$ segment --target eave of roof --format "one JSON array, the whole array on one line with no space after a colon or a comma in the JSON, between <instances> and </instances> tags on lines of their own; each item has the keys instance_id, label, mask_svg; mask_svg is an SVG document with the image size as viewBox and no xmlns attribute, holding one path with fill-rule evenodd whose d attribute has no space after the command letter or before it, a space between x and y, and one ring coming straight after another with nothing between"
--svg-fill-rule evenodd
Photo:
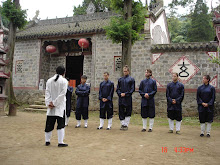
<instances>
[{"instance_id":1,"label":"eave of roof","mask_svg":"<svg viewBox=\"0 0 220 165\"><path fill-rule=\"evenodd\" d=\"M111 12L101 13L96 13L88 15L82 15L70 17L44 20L40 20L37 22L33 22L28 25L24 30L18 31L16 35L16 39L32 39L43 38L47 37L48 38L52 37L69 36L79 34L97 33L101 33L105 32L104 27L108 25L110 21L110 17L115 16L119 16L116 14Z\"/></svg>"},{"instance_id":2,"label":"eave of roof","mask_svg":"<svg viewBox=\"0 0 220 165\"><path fill-rule=\"evenodd\" d=\"M179 43L163 44L156 44L151 46L151 51L154 52L167 52L188 51L217 51L218 43L216 42L194 42L190 43Z\"/></svg>"}]
</instances>

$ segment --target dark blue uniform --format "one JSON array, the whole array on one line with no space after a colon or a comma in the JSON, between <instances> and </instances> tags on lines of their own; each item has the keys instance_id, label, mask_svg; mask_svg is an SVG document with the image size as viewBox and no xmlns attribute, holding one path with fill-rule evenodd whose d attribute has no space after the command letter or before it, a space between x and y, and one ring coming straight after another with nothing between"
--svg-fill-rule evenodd
<instances>
[{"instance_id":1,"label":"dark blue uniform","mask_svg":"<svg viewBox=\"0 0 220 165\"><path fill-rule=\"evenodd\" d=\"M204 84L199 87L198 86L197 93L197 100L198 108L200 123L202 123L209 122L209 123L213 122L214 105L215 97L215 88L209 84L207 85ZM208 107L205 107L201 104L204 103L208 103Z\"/></svg>"},{"instance_id":2,"label":"dark blue uniform","mask_svg":"<svg viewBox=\"0 0 220 165\"><path fill-rule=\"evenodd\" d=\"M177 81L176 83L174 82L169 83L167 86L166 92L167 102L167 112L168 118L172 119L170 120L174 120L181 121L182 119L182 106L181 104L184 98L184 85L181 83ZM172 104L172 99L174 99L176 100L176 104Z\"/></svg>"},{"instance_id":3,"label":"dark blue uniform","mask_svg":"<svg viewBox=\"0 0 220 165\"><path fill-rule=\"evenodd\" d=\"M118 103L119 105L119 119L122 120L124 120L126 116L127 117L131 116L132 108L132 94L135 90L135 81L130 75L119 78L118 82L117 89L116 91L119 97ZM121 93L125 93L125 97L121 97Z\"/></svg>"},{"instance_id":4,"label":"dark blue uniform","mask_svg":"<svg viewBox=\"0 0 220 165\"><path fill-rule=\"evenodd\" d=\"M114 92L114 83L109 80L108 81L104 81L100 83L99 93L100 107L100 118L105 119L106 119L106 111L107 113L107 119L109 119L113 117L113 102L112 100ZM106 102L103 102L102 99L105 98L109 101Z\"/></svg>"},{"instance_id":5,"label":"dark blue uniform","mask_svg":"<svg viewBox=\"0 0 220 165\"><path fill-rule=\"evenodd\" d=\"M69 86L68 87L66 95L66 116L69 117L70 117L71 109L71 101L73 89L73 87Z\"/></svg>"},{"instance_id":6,"label":"dark blue uniform","mask_svg":"<svg viewBox=\"0 0 220 165\"><path fill-rule=\"evenodd\" d=\"M141 114L142 118L148 118L146 117L153 118L155 117L155 108L154 95L156 94L157 90L157 88L156 81L150 78L149 79L145 78L147 79L142 80L139 87L139 92L142 98L141 103ZM144 96L147 92L149 96L149 99L145 98Z\"/></svg>"},{"instance_id":7,"label":"dark blue uniform","mask_svg":"<svg viewBox=\"0 0 220 165\"><path fill-rule=\"evenodd\" d=\"M88 118L88 114L89 98L90 90L90 86L89 86L86 84L81 84L79 85L78 85L75 92L78 97L77 98L76 115L76 120L81 120L81 115L82 115L84 120L87 120Z\"/></svg>"}]
</instances>

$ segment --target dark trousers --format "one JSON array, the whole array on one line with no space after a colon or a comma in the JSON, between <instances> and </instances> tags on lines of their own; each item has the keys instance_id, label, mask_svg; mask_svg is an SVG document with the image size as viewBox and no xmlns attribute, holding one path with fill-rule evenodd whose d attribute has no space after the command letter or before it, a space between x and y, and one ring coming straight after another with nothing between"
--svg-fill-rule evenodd
<instances>
[{"instance_id":1,"label":"dark trousers","mask_svg":"<svg viewBox=\"0 0 220 165\"><path fill-rule=\"evenodd\" d=\"M107 119L109 119L113 117L113 108L109 108L109 106L105 106L104 108L100 108L100 118L105 119L106 119L106 111L107 113Z\"/></svg>"},{"instance_id":2,"label":"dark trousers","mask_svg":"<svg viewBox=\"0 0 220 165\"><path fill-rule=\"evenodd\" d=\"M54 128L56 122L57 120L57 129L60 129L65 128L65 114L63 118L58 116L47 116L45 130L45 132L51 132Z\"/></svg>"},{"instance_id":3,"label":"dark trousers","mask_svg":"<svg viewBox=\"0 0 220 165\"><path fill-rule=\"evenodd\" d=\"M204 123L207 122L212 123L213 121L213 112L203 111L204 112L199 112L199 117L200 123Z\"/></svg>"},{"instance_id":4,"label":"dark trousers","mask_svg":"<svg viewBox=\"0 0 220 165\"><path fill-rule=\"evenodd\" d=\"M70 117L71 109L68 110L67 108L66 112L66 116L69 117Z\"/></svg>"},{"instance_id":5,"label":"dark trousers","mask_svg":"<svg viewBox=\"0 0 220 165\"><path fill-rule=\"evenodd\" d=\"M81 120L81 115L85 121L86 120L88 119L88 107L79 107L81 108L76 108L75 117L76 115L76 120Z\"/></svg>"},{"instance_id":6,"label":"dark trousers","mask_svg":"<svg viewBox=\"0 0 220 165\"><path fill-rule=\"evenodd\" d=\"M131 116L132 110L132 106L119 105L119 118L120 120L124 120L126 118L124 117L128 117Z\"/></svg>"},{"instance_id":7,"label":"dark trousers","mask_svg":"<svg viewBox=\"0 0 220 165\"><path fill-rule=\"evenodd\" d=\"M182 119L182 111L176 110L168 110L167 114L168 118L170 118L172 120L181 121Z\"/></svg>"},{"instance_id":8,"label":"dark trousers","mask_svg":"<svg viewBox=\"0 0 220 165\"><path fill-rule=\"evenodd\" d=\"M155 116L155 108L154 107L144 106L146 107L141 107L141 117L144 118L149 118L147 117L151 118L154 118Z\"/></svg>"}]
</instances>

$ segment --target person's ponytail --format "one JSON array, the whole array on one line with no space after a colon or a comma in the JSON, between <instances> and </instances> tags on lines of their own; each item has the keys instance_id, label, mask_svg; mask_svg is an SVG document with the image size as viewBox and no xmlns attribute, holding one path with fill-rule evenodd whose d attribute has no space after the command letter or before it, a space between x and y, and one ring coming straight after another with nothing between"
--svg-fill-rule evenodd
<instances>
[{"instance_id":1,"label":"person's ponytail","mask_svg":"<svg viewBox=\"0 0 220 165\"><path fill-rule=\"evenodd\" d=\"M59 74L57 74L57 76L55 80L54 79L55 83L58 79L59 78Z\"/></svg>"}]
</instances>

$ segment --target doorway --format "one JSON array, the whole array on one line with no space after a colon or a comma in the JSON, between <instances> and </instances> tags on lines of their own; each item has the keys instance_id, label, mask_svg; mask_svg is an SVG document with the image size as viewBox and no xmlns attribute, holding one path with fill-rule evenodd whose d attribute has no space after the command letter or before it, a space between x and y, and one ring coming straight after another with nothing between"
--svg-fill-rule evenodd
<instances>
[{"instance_id":1,"label":"doorway","mask_svg":"<svg viewBox=\"0 0 220 165\"><path fill-rule=\"evenodd\" d=\"M75 80L75 84L76 86L80 84L81 78L81 77L83 74L83 66L84 56L67 56L66 59L66 77L67 77L71 80Z\"/></svg>"}]
</instances>

